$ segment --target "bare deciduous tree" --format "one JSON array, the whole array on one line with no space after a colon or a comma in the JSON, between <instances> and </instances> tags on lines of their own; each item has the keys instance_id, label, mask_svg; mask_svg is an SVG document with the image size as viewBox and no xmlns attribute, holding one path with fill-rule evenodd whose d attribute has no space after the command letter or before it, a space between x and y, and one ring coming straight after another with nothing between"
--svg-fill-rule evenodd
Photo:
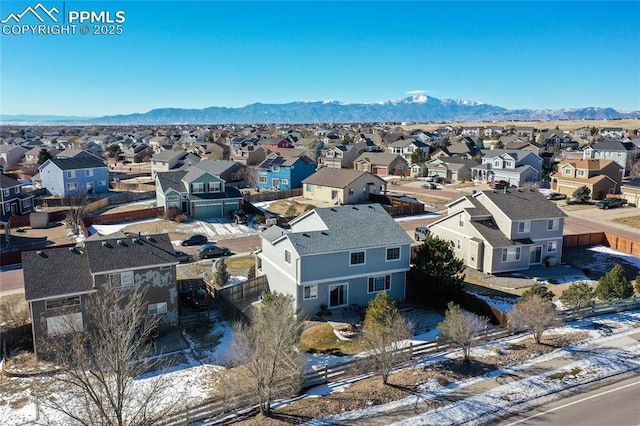
<instances>
[{"instance_id":1,"label":"bare deciduous tree","mask_svg":"<svg viewBox=\"0 0 640 426\"><path fill-rule=\"evenodd\" d=\"M80 223L84 214L85 207L88 201L88 196L85 192L79 191L68 197L69 205L69 209L67 213L65 221L67 227L74 235L78 235L80 232Z\"/></svg>"},{"instance_id":2,"label":"bare deciduous tree","mask_svg":"<svg viewBox=\"0 0 640 426\"><path fill-rule=\"evenodd\" d=\"M509 324L516 329L532 331L536 343L540 343L543 333L550 328L562 325L563 323L558 311L552 301L543 298L535 293L528 298L515 304L508 316Z\"/></svg>"},{"instance_id":3,"label":"bare deciduous tree","mask_svg":"<svg viewBox=\"0 0 640 426\"><path fill-rule=\"evenodd\" d=\"M232 348L240 369L244 371L249 378L248 383L244 383L244 390L253 389L259 400L260 412L264 415L270 415L271 409L271 401L275 398L281 396L290 396L299 390L302 376L302 364L299 354L296 350L302 330L302 321L296 317L292 297L277 293L266 293L261 304L252 315L250 323L237 322L234 326L234 337Z\"/></svg>"},{"instance_id":4,"label":"bare deciduous tree","mask_svg":"<svg viewBox=\"0 0 640 426\"><path fill-rule=\"evenodd\" d=\"M163 366L154 356L154 343L159 317L147 315L147 309L144 290L102 289L87 301L85 308L86 324L79 324L75 315L62 315L63 320L46 338L46 352L44 356L59 366L60 372L53 377L62 387L63 391L44 397L43 404L66 416L69 421L86 426L101 425L146 425L155 423L178 408L180 398L174 395L169 381L160 374L152 379L143 381L135 380L143 374L155 371L161 374Z\"/></svg>"},{"instance_id":5,"label":"bare deciduous tree","mask_svg":"<svg viewBox=\"0 0 640 426\"><path fill-rule=\"evenodd\" d=\"M406 344L406 340L411 338L413 330L412 324L406 320L398 310L393 299L384 292L380 292L370 302L366 312L362 341L367 350L367 354L373 368L382 378L383 384L387 385L389 375L392 369L399 364L407 360L410 354L401 350Z\"/></svg>"},{"instance_id":6,"label":"bare deciduous tree","mask_svg":"<svg viewBox=\"0 0 640 426\"><path fill-rule=\"evenodd\" d=\"M447 311L446 311L444 320L438 324L440 335L445 341L451 342L462 349L465 363L469 363L471 349L477 337L482 334L487 324L488 320L475 314L461 309L459 305L449 302Z\"/></svg>"}]
</instances>

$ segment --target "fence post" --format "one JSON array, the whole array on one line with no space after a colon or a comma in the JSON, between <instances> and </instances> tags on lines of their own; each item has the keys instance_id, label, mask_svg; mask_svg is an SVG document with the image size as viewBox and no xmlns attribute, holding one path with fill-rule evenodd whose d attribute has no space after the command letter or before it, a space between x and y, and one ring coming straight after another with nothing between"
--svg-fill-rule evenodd
<instances>
[{"instance_id":1,"label":"fence post","mask_svg":"<svg viewBox=\"0 0 640 426\"><path fill-rule=\"evenodd\" d=\"M484 340L487 341L488 339L488 326L489 325L485 324L484 329Z\"/></svg>"},{"instance_id":2,"label":"fence post","mask_svg":"<svg viewBox=\"0 0 640 426\"><path fill-rule=\"evenodd\" d=\"M439 349L439 337L441 336L436 336L435 341L436 347L436 351L440 350Z\"/></svg>"},{"instance_id":3,"label":"fence post","mask_svg":"<svg viewBox=\"0 0 640 426\"><path fill-rule=\"evenodd\" d=\"M325 363L324 368L324 380L327 381L328 381L328 364Z\"/></svg>"},{"instance_id":4,"label":"fence post","mask_svg":"<svg viewBox=\"0 0 640 426\"><path fill-rule=\"evenodd\" d=\"M412 359L413 357L413 344L414 343L410 342L409 349L409 358Z\"/></svg>"}]
</instances>

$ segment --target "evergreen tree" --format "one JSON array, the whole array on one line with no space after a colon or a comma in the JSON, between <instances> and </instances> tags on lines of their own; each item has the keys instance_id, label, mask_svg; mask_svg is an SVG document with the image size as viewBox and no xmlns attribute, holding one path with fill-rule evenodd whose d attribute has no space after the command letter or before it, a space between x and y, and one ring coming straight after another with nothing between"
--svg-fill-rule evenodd
<instances>
[{"instance_id":1,"label":"evergreen tree","mask_svg":"<svg viewBox=\"0 0 640 426\"><path fill-rule=\"evenodd\" d=\"M534 295L538 295L545 300L552 301L554 296L553 292L552 292L544 285L537 283L530 288L523 292L519 299L518 298L518 303L526 301L529 298Z\"/></svg>"},{"instance_id":2,"label":"evergreen tree","mask_svg":"<svg viewBox=\"0 0 640 426\"><path fill-rule=\"evenodd\" d=\"M52 156L46 148L41 148L38 154L38 158L37 162L39 166L40 165L44 164L47 160L52 158Z\"/></svg>"},{"instance_id":3,"label":"evergreen tree","mask_svg":"<svg viewBox=\"0 0 640 426\"><path fill-rule=\"evenodd\" d=\"M421 246L417 247L410 272L409 289L417 299L423 303L438 306L442 306L453 299L455 295L462 291L462 285L464 281L464 262L456 257L450 243L434 236L428 232Z\"/></svg>"},{"instance_id":4,"label":"evergreen tree","mask_svg":"<svg viewBox=\"0 0 640 426\"><path fill-rule=\"evenodd\" d=\"M412 153L411 158L411 162L412 164L421 165L428 161L430 159L422 149L418 148Z\"/></svg>"},{"instance_id":5,"label":"evergreen tree","mask_svg":"<svg viewBox=\"0 0 640 426\"><path fill-rule=\"evenodd\" d=\"M628 298L633 295L633 287L624 274L624 270L621 265L618 264L611 269L608 273L601 277L595 291L596 296L601 300L614 300Z\"/></svg>"},{"instance_id":6,"label":"evergreen tree","mask_svg":"<svg viewBox=\"0 0 640 426\"><path fill-rule=\"evenodd\" d=\"M216 270L214 275L215 281L218 286L223 287L227 284L230 278L230 274L227 267L226 263L224 259L220 259L215 265Z\"/></svg>"},{"instance_id":7,"label":"evergreen tree","mask_svg":"<svg viewBox=\"0 0 640 426\"><path fill-rule=\"evenodd\" d=\"M591 190L586 186L582 186L578 188L572 193L572 197L576 200L582 203L586 203L590 200L591 196Z\"/></svg>"},{"instance_id":8,"label":"evergreen tree","mask_svg":"<svg viewBox=\"0 0 640 426\"><path fill-rule=\"evenodd\" d=\"M568 308L580 308L591 305L594 303L595 294L589 284L581 281L581 282L572 283L566 290L564 290L560 297L561 302Z\"/></svg>"}]
</instances>

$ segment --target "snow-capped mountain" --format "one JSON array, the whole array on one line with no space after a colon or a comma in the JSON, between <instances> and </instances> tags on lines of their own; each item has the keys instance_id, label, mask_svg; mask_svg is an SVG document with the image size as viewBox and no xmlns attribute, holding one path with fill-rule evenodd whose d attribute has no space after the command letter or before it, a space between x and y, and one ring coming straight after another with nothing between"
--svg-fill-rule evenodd
<instances>
[{"instance_id":1,"label":"snow-capped mountain","mask_svg":"<svg viewBox=\"0 0 640 426\"><path fill-rule=\"evenodd\" d=\"M282 104L270 104L256 103L239 108L211 107L200 109L163 108L142 113L81 119L75 117L67 121L75 123L87 123L120 125L125 124L196 124L257 123L302 123L399 122L525 120L598 119L640 118L640 111L622 113L612 108L591 107L554 110L532 110L528 109L510 110L502 107L464 99L440 99L422 94L416 94L399 100L385 101L374 103L345 103L335 100L294 102ZM31 121L24 116L20 116L23 122L43 121L34 116ZM0 121L17 121L11 116L0 116Z\"/></svg>"}]
</instances>

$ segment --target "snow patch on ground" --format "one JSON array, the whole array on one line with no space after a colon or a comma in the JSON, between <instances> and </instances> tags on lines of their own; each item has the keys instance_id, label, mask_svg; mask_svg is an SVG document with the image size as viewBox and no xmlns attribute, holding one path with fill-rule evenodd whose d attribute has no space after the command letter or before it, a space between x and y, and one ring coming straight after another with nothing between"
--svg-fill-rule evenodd
<instances>
[{"instance_id":1,"label":"snow patch on ground","mask_svg":"<svg viewBox=\"0 0 640 426\"><path fill-rule=\"evenodd\" d=\"M491 306L499 310L504 313L506 313L510 311L517 300L517 297L512 297L488 296L480 294L470 292L470 293L486 302Z\"/></svg>"},{"instance_id":2,"label":"snow patch on ground","mask_svg":"<svg viewBox=\"0 0 640 426\"><path fill-rule=\"evenodd\" d=\"M119 231L128 226L143 223L159 221L162 219L156 218L152 219L142 220L138 221L126 222L116 224L106 225L93 225L88 227L87 229L91 235L98 233L102 235L106 235L114 233Z\"/></svg>"}]
</instances>

